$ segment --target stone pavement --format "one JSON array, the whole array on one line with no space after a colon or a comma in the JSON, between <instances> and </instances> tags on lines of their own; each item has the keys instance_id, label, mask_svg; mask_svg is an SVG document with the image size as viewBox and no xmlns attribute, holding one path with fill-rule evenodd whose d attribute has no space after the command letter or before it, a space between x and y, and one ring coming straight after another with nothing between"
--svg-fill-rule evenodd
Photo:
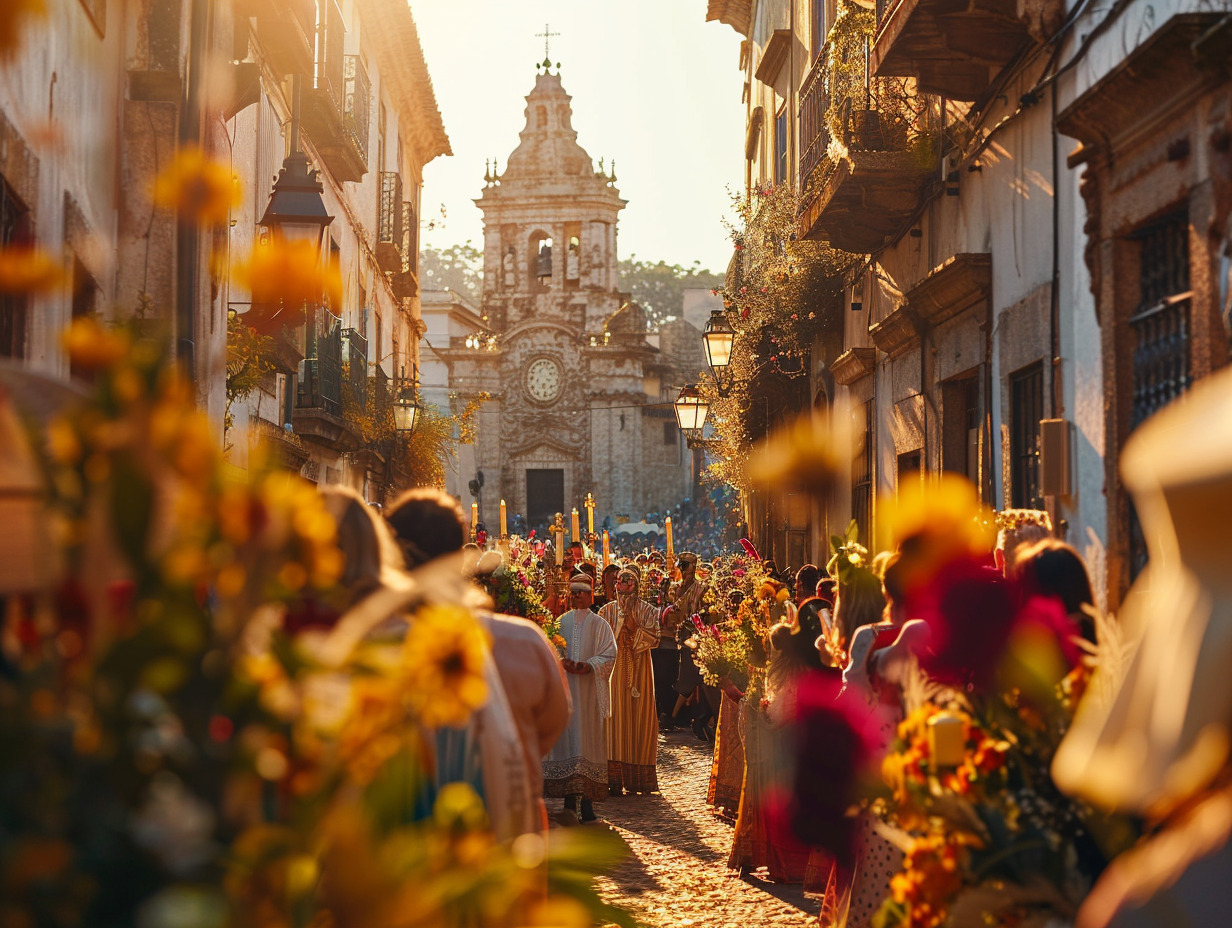
<instances>
[{"instance_id":1,"label":"stone pavement","mask_svg":"<svg viewBox=\"0 0 1232 928\"><path fill-rule=\"evenodd\" d=\"M633 853L614 871L597 882L603 899L633 912L642 924L656 928L695 926L699 928L755 928L759 926L814 926L819 902L805 899L800 885L776 885L754 874L743 879L725 866L731 846L732 827L716 818L705 801L711 762L711 748L687 731L669 733L659 741L658 768L660 795L611 798L595 805L598 813L625 841ZM603 827L603 821L584 827Z\"/></svg>"}]
</instances>

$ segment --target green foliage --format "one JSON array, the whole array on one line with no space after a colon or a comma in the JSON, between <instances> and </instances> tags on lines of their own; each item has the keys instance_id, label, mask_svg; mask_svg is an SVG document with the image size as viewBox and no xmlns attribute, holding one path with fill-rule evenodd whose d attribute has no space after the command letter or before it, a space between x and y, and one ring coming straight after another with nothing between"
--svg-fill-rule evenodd
<instances>
[{"instance_id":1,"label":"green foliage","mask_svg":"<svg viewBox=\"0 0 1232 928\"><path fill-rule=\"evenodd\" d=\"M428 246L421 249L419 275L421 289L453 289L477 306L482 297L483 277L483 252L472 245L469 239L464 243L452 245L442 250Z\"/></svg>"},{"instance_id":2,"label":"green foliage","mask_svg":"<svg viewBox=\"0 0 1232 928\"><path fill-rule=\"evenodd\" d=\"M414 429L410 436L395 434L393 440L394 467L402 476L402 481L406 487L429 486L443 489L445 481L445 464L456 455L456 444L472 444L475 433L474 418L482 404L489 396L485 393L472 398L457 415L444 414L435 406L425 405L418 415Z\"/></svg>"},{"instance_id":3,"label":"green foliage","mask_svg":"<svg viewBox=\"0 0 1232 928\"><path fill-rule=\"evenodd\" d=\"M271 359L274 349L274 339L258 332L241 319L238 314L228 320L226 379L226 403L224 417L224 429L229 432L233 425L232 405L237 400L246 397L258 388L264 378L275 369Z\"/></svg>"},{"instance_id":4,"label":"green foliage","mask_svg":"<svg viewBox=\"0 0 1232 928\"><path fill-rule=\"evenodd\" d=\"M767 377L787 382L807 375L813 341L831 326L839 325L842 281L858 258L823 243L797 238L799 197L791 185L760 185L747 196L733 194L733 205L739 223L727 225L735 248L735 260L721 291L729 322L736 334L730 369L735 384L727 397L719 397L710 378L702 378L702 389L710 403L710 415L716 434L714 477L739 489L747 488L747 465L751 442L764 434L770 418L759 399L767 395ZM755 414L763 416L756 428L751 420Z\"/></svg>"},{"instance_id":5,"label":"green foliage","mask_svg":"<svg viewBox=\"0 0 1232 928\"><path fill-rule=\"evenodd\" d=\"M652 327L656 327L671 316L679 316L682 310L684 290L692 288L716 288L722 285L722 275L701 267L697 260L689 268L681 265L638 260L636 254L618 263L621 285L648 314ZM477 305L482 300L483 277L483 252L468 241L441 249L426 246L420 252L420 283L424 289L452 289Z\"/></svg>"},{"instance_id":6,"label":"green foliage","mask_svg":"<svg viewBox=\"0 0 1232 928\"><path fill-rule=\"evenodd\" d=\"M655 263L638 260L635 254L618 262L622 289L629 291L633 300L645 310L652 328L656 328L670 317L679 317L683 309L683 293L685 289L700 288L715 289L723 285L722 275L700 267L700 261L695 261L688 269L678 264L670 265L663 261Z\"/></svg>"}]
</instances>

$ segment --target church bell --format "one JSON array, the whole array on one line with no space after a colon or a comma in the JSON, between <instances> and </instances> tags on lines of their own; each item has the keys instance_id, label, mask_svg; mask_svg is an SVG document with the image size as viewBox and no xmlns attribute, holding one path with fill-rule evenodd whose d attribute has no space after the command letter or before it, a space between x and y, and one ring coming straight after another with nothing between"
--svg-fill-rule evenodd
<instances>
[{"instance_id":1,"label":"church bell","mask_svg":"<svg viewBox=\"0 0 1232 928\"><path fill-rule=\"evenodd\" d=\"M552 259L551 246L545 243L540 246L537 261L537 277L542 278L550 278L552 275Z\"/></svg>"}]
</instances>

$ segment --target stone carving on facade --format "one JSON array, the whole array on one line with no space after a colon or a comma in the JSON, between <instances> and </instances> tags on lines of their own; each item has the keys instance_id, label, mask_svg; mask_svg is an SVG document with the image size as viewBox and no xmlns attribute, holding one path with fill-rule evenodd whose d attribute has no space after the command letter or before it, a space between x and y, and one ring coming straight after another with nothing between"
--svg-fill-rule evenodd
<instances>
[{"instance_id":1,"label":"stone carving on facade","mask_svg":"<svg viewBox=\"0 0 1232 928\"><path fill-rule=\"evenodd\" d=\"M515 286L515 274L516 258L514 246L509 246L502 259L502 287L509 290Z\"/></svg>"},{"instance_id":2,"label":"stone carving on facade","mask_svg":"<svg viewBox=\"0 0 1232 928\"><path fill-rule=\"evenodd\" d=\"M604 289L606 285L606 275L603 263L601 250L599 245L595 244L591 249L590 268L590 285L597 289Z\"/></svg>"},{"instance_id":3,"label":"stone carving on facade","mask_svg":"<svg viewBox=\"0 0 1232 928\"><path fill-rule=\"evenodd\" d=\"M577 280L579 277L579 246L576 240L570 242L566 260L566 279L571 280Z\"/></svg>"}]
</instances>

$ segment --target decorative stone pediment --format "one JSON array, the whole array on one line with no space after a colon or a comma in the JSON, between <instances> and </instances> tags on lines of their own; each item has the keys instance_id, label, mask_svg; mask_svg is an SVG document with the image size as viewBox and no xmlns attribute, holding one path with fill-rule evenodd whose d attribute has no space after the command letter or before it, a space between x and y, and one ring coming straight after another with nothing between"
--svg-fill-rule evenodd
<instances>
[{"instance_id":1,"label":"decorative stone pediment","mask_svg":"<svg viewBox=\"0 0 1232 928\"><path fill-rule=\"evenodd\" d=\"M1220 62L1211 55L1200 57L1194 47L1223 14L1215 13L1185 13L1172 16L1113 69L1072 102L1057 118L1057 130L1083 142L1086 153L1110 146L1114 148L1122 141L1145 131L1158 122L1169 117L1209 86L1226 79L1227 59Z\"/></svg>"},{"instance_id":2,"label":"decorative stone pediment","mask_svg":"<svg viewBox=\"0 0 1232 928\"><path fill-rule=\"evenodd\" d=\"M540 461L575 461L581 458L577 445L570 445L565 440L553 435L534 434L526 436L520 444L513 444L509 449L509 458L514 461L529 459Z\"/></svg>"},{"instance_id":3,"label":"decorative stone pediment","mask_svg":"<svg viewBox=\"0 0 1232 928\"><path fill-rule=\"evenodd\" d=\"M836 383L843 385L849 385L871 373L874 369L877 349L872 347L858 347L849 349L838 356L830 365L830 372Z\"/></svg>"},{"instance_id":4,"label":"decorative stone pediment","mask_svg":"<svg viewBox=\"0 0 1232 928\"><path fill-rule=\"evenodd\" d=\"M921 325L914 313L905 306L897 309L879 322L871 326L869 330L870 336L879 349L894 357L911 347L918 344Z\"/></svg>"},{"instance_id":5,"label":"decorative stone pediment","mask_svg":"<svg viewBox=\"0 0 1232 928\"><path fill-rule=\"evenodd\" d=\"M951 257L935 268L905 294L909 308L922 320L935 326L974 305L989 298L991 291L991 255L987 253L961 253Z\"/></svg>"}]
</instances>

